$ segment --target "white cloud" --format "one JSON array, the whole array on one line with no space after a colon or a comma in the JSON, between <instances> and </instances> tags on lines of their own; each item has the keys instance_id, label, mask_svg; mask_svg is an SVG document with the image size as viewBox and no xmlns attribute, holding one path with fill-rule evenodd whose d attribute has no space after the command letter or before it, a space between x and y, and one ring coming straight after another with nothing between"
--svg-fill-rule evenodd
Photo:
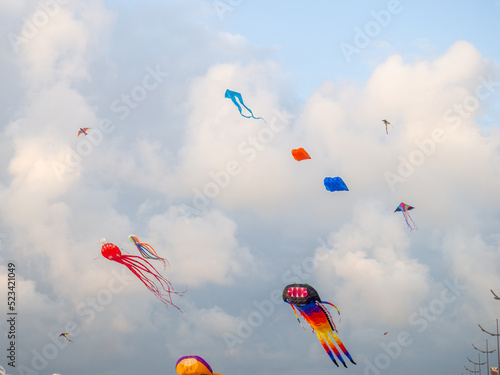
<instances>
[{"instance_id":1,"label":"white cloud","mask_svg":"<svg viewBox=\"0 0 500 375\"><path fill-rule=\"evenodd\" d=\"M391 213L381 213L383 207L366 202L355 207L355 215L352 222L344 225L328 239L333 248L327 250L328 258L319 264L320 282L323 287L322 298L335 304L342 310L349 310L346 314L350 322L361 324L366 322L388 324L400 327L407 323L409 314L427 297L429 289L429 268L409 254L410 234L405 234L405 225ZM317 256L325 257L323 248Z\"/></svg>"},{"instance_id":2,"label":"white cloud","mask_svg":"<svg viewBox=\"0 0 500 375\"><path fill-rule=\"evenodd\" d=\"M165 214L153 216L149 222L149 237L157 252L167 258L172 268L171 272L177 284L186 284L190 287L195 287L208 282L219 284L231 283L235 276L245 274L251 271L254 266L252 257L249 249L240 246L235 236L236 224L219 211L208 211L197 217L192 217L187 220L178 210L172 209Z\"/></svg>"},{"instance_id":3,"label":"white cloud","mask_svg":"<svg viewBox=\"0 0 500 375\"><path fill-rule=\"evenodd\" d=\"M68 80L77 81L90 78L86 66L91 50L88 42L102 42L105 31L112 19L99 2L90 2L84 6L62 5L57 4L55 10L51 12L41 8L34 9L33 13L27 16L25 26L31 26L29 35L19 47L26 64L26 80L35 87L39 84L50 84L58 80Z\"/></svg>"}]
</instances>

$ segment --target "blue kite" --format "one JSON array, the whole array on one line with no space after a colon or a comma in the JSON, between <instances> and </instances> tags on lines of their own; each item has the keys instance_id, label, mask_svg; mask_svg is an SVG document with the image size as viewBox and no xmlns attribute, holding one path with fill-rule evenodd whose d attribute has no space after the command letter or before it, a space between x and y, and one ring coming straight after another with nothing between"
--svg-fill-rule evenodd
<instances>
[{"instance_id":1,"label":"blue kite","mask_svg":"<svg viewBox=\"0 0 500 375\"><path fill-rule=\"evenodd\" d=\"M349 190L344 181L339 177L333 177L335 178L330 177L326 177L324 180L324 184L326 189L331 192L338 191L349 191Z\"/></svg>"},{"instance_id":2,"label":"blue kite","mask_svg":"<svg viewBox=\"0 0 500 375\"><path fill-rule=\"evenodd\" d=\"M225 98L228 98L232 100L232 101L237 107L240 113L243 117L248 118L261 119L265 121L262 117L256 117L254 116L252 111L245 105L243 101L242 96L240 93L227 89L225 93ZM247 116L242 113L242 109L240 105L240 103L244 107L250 112L251 116ZM238 98L239 102L240 102L239 104L237 100Z\"/></svg>"}]
</instances>

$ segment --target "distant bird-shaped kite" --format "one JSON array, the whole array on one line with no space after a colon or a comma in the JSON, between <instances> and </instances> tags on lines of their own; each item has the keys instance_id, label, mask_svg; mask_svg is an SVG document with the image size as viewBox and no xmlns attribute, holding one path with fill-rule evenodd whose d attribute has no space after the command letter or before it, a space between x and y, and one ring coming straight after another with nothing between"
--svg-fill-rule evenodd
<instances>
[{"instance_id":1,"label":"distant bird-shaped kite","mask_svg":"<svg viewBox=\"0 0 500 375\"><path fill-rule=\"evenodd\" d=\"M388 126L386 125L391 125L392 127L392 124L386 120L385 119L381 121L385 124L386 130L386 134L388 134Z\"/></svg>"},{"instance_id":2,"label":"distant bird-shaped kite","mask_svg":"<svg viewBox=\"0 0 500 375\"><path fill-rule=\"evenodd\" d=\"M297 149L293 149L291 152L295 160L300 161L307 159L312 159L304 148L299 148Z\"/></svg>"},{"instance_id":3,"label":"distant bird-shaped kite","mask_svg":"<svg viewBox=\"0 0 500 375\"><path fill-rule=\"evenodd\" d=\"M176 366L176 370L179 375L221 375L223 374L214 373L211 368L209 364L202 358L198 356L194 355L190 355L182 357L177 361Z\"/></svg>"},{"instance_id":4,"label":"distant bird-shaped kite","mask_svg":"<svg viewBox=\"0 0 500 375\"><path fill-rule=\"evenodd\" d=\"M385 332L384 335L385 336L390 332Z\"/></svg>"},{"instance_id":5,"label":"distant bird-shaped kite","mask_svg":"<svg viewBox=\"0 0 500 375\"><path fill-rule=\"evenodd\" d=\"M490 290L493 295L494 295L494 299L496 300L500 300L500 297L492 290Z\"/></svg>"},{"instance_id":6,"label":"distant bird-shaped kite","mask_svg":"<svg viewBox=\"0 0 500 375\"><path fill-rule=\"evenodd\" d=\"M143 257L147 259L159 260L160 261L164 264L164 268L165 268L169 265L168 261L164 258L159 257L155 250L152 247L152 246L146 243L140 243L138 238L134 235L129 235L129 238L131 241L137 248Z\"/></svg>"},{"instance_id":7,"label":"distant bird-shaped kite","mask_svg":"<svg viewBox=\"0 0 500 375\"><path fill-rule=\"evenodd\" d=\"M409 211L414 209L414 207L409 205L402 202L401 202L394 212L396 212L400 211L403 213L406 223L408 227L411 231L416 230L418 230L418 228L411 217L408 212Z\"/></svg>"},{"instance_id":8,"label":"distant bird-shaped kite","mask_svg":"<svg viewBox=\"0 0 500 375\"><path fill-rule=\"evenodd\" d=\"M80 128L79 132L78 133L77 137L82 134L86 135L85 136L87 135L87 131L92 128Z\"/></svg>"},{"instance_id":9,"label":"distant bird-shaped kite","mask_svg":"<svg viewBox=\"0 0 500 375\"><path fill-rule=\"evenodd\" d=\"M69 339L68 336L70 333L62 333L58 336L60 337L64 337L70 342L71 342L73 341Z\"/></svg>"},{"instance_id":10,"label":"distant bird-shaped kite","mask_svg":"<svg viewBox=\"0 0 500 375\"><path fill-rule=\"evenodd\" d=\"M324 185L327 190L332 192L337 191L349 191L349 190L344 181L339 177L333 177L335 178L330 177L326 177L324 180Z\"/></svg>"},{"instance_id":11,"label":"distant bird-shaped kite","mask_svg":"<svg viewBox=\"0 0 500 375\"><path fill-rule=\"evenodd\" d=\"M225 93L225 98L228 98L232 100L232 101L237 107L240 113L243 117L248 118L261 119L265 121L262 117L256 117L254 116L252 111L245 105L243 101L242 96L240 93L227 89ZM242 106L246 108L251 115L247 116L242 113L242 109L240 105L240 102Z\"/></svg>"},{"instance_id":12,"label":"distant bird-shaped kite","mask_svg":"<svg viewBox=\"0 0 500 375\"><path fill-rule=\"evenodd\" d=\"M335 307L340 315L338 308L330 302L322 301L317 292L313 287L307 284L290 284L284 288L282 296L283 300L291 305L297 319L300 323L296 310L297 309L302 317L308 322L318 338L326 352L337 367L339 366L335 358L335 355L341 363L347 368L345 361L332 340L332 338L348 359L354 364L357 365L337 335L337 330L330 313L324 304L327 304Z\"/></svg>"},{"instance_id":13,"label":"distant bird-shaped kite","mask_svg":"<svg viewBox=\"0 0 500 375\"><path fill-rule=\"evenodd\" d=\"M150 291L154 293L156 297L168 307L169 304L173 306L182 312L172 301L171 293L181 296L185 293L175 291L171 283L157 271L153 265L143 258L139 256L129 255L123 255L117 246L102 239L101 242L103 245L101 249L101 254L108 259L124 265L136 276L137 276Z\"/></svg>"}]
</instances>

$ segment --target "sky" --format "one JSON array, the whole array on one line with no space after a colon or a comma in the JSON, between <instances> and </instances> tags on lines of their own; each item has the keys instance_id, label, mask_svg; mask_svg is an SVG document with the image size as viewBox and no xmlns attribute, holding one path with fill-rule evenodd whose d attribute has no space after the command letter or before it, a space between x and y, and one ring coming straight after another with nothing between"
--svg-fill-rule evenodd
<instances>
[{"instance_id":1,"label":"sky","mask_svg":"<svg viewBox=\"0 0 500 375\"><path fill-rule=\"evenodd\" d=\"M175 0L149 1L0 0L0 101L0 268L1 340L0 374L176 374L175 363L184 355L199 355L217 372L225 375L331 373L375 375L461 374L474 367L473 361L498 365L496 352L487 357L474 349L496 349L496 339L480 330L496 331L500 305L489 289L500 295L500 105L500 52L498 46L500 2L496 1L315 1ZM330 307L338 335L358 365L337 369L306 322L300 327L290 306L281 300L284 287L293 283L313 285L322 299L338 306L341 317ZM133 234L169 261L169 269L153 259L151 263L182 295L171 295L174 306L162 304L125 266L101 256L101 238L118 246L124 255L141 255L127 237ZM242 117L225 90L239 92L257 119ZM326 191L322 179L341 176L350 191ZM403 202L414 207L409 213L418 230L409 230L402 212L393 212ZM304 147L312 159L295 161L290 150ZM80 128L90 128L87 135L76 136ZM68 331L71 342L57 336Z\"/></svg>"}]
</instances>

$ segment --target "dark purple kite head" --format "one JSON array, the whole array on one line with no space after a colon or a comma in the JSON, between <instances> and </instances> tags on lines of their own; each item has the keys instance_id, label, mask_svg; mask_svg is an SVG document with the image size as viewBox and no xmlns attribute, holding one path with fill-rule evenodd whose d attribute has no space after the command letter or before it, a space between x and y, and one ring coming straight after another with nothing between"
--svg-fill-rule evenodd
<instances>
[{"instance_id":1,"label":"dark purple kite head","mask_svg":"<svg viewBox=\"0 0 500 375\"><path fill-rule=\"evenodd\" d=\"M319 296L316 290L311 286L307 284L290 284L285 287L283 291L282 297L284 301L296 305L305 305L313 301L321 301Z\"/></svg>"}]
</instances>

